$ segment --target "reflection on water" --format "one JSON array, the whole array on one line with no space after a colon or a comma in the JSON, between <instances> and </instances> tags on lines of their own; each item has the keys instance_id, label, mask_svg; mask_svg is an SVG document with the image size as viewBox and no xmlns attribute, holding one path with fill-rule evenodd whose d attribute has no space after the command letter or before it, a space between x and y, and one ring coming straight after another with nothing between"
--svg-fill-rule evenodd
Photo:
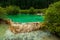
<instances>
[{"instance_id":1,"label":"reflection on water","mask_svg":"<svg viewBox=\"0 0 60 40\"><path fill-rule=\"evenodd\" d=\"M39 31L33 31L28 33L24 33L14 34L8 30L7 30L5 34L5 40L58 40L56 37L52 36L49 32Z\"/></svg>"}]
</instances>

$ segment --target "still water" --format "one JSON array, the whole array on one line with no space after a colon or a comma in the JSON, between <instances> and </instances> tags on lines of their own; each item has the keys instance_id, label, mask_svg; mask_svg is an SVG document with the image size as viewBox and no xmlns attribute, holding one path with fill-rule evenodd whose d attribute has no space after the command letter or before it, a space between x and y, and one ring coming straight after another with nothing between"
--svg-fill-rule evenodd
<instances>
[{"instance_id":1,"label":"still water","mask_svg":"<svg viewBox=\"0 0 60 40\"><path fill-rule=\"evenodd\" d=\"M13 15L15 16L9 15L8 14L8 18L15 22L25 23L24 22L26 23L27 22L43 22L44 20L44 16L40 15L34 15L30 14L32 15L24 14L21 14L17 15Z\"/></svg>"}]
</instances>

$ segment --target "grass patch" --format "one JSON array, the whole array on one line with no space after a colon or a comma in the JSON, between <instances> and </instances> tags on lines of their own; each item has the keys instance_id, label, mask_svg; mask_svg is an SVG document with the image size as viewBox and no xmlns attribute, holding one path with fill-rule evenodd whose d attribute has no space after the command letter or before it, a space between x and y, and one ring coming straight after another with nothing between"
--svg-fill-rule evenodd
<instances>
[{"instance_id":1,"label":"grass patch","mask_svg":"<svg viewBox=\"0 0 60 40\"><path fill-rule=\"evenodd\" d=\"M8 25L4 24L0 24L0 38L3 37L8 27Z\"/></svg>"}]
</instances>

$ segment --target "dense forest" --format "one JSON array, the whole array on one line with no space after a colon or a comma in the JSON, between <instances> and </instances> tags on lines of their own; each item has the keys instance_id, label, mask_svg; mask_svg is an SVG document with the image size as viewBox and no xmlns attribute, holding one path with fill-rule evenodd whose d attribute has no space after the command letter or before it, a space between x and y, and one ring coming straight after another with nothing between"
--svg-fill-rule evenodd
<instances>
[{"instance_id":1,"label":"dense forest","mask_svg":"<svg viewBox=\"0 0 60 40\"><path fill-rule=\"evenodd\" d=\"M11 5L18 6L22 9L30 9L28 8L33 7L37 9L46 8L50 5L49 4L59 1L60 0L0 0L0 6L5 7Z\"/></svg>"}]
</instances>

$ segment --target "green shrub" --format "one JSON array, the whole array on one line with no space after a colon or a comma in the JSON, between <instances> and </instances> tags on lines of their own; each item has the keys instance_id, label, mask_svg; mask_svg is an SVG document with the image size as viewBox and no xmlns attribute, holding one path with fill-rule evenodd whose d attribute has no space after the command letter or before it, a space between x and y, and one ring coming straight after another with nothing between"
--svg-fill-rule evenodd
<instances>
[{"instance_id":1,"label":"green shrub","mask_svg":"<svg viewBox=\"0 0 60 40\"><path fill-rule=\"evenodd\" d=\"M29 10L20 10L20 14L21 13L29 14Z\"/></svg>"},{"instance_id":2,"label":"green shrub","mask_svg":"<svg viewBox=\"0 0 60 40\"><path fill-rule=\"evenodd\" d=\"M39 10L44 14L45 14L45 13L47 9L47 8Z\"/></svg>"},{"instance_id":3,"label":"green shrub","mask_svg":"<svg viewBox=\"0 0 60 40\"><path fill-rule=\"evenodd\" d=\"M34 14L35 13L34 9L35 10L32 6L29 10L30 15L31 14Z\"/></svg>"},{"instance_id":4,"label":"green shrub","mask_svg":"<svg viewBox=\"0 0 60 40\"><path fill-rule=\"evenodd\" d=\"M8 6L7 8L6 6L7 13L10 15L15 15L19 13L20 8L16 6Z\"/></svg>"},{"instance_id":5,"label":"green shrub","mask_svg":"<svg viewBox=\"0 0 60 40\"><path fill-rule=\"evenodd\" d=\"M37 13L41 13L41 9L35 9L34 12Z\"/></svg>"},{"instance_id":6,"label":"green shrub","mask_svg":"<svg viewBox=\"0 0 60 40\"><path fill-rule=\"evenodd\" d=\"M0 7L0 19L5 19L7 14L5 8Z\"/></svg>"},{"instance_id":7,"label":"green shrub","mask_svg":"<svg viewBox=\"0 0 60 40\"><path fill-rule=\"evenodd\" d=\"M47 29L53 33L57 34L56 35L60 36L60 1L58 2L57 2L53 4L52 3L46 11L46 25Z\"/></svg>"}]
</instances>

